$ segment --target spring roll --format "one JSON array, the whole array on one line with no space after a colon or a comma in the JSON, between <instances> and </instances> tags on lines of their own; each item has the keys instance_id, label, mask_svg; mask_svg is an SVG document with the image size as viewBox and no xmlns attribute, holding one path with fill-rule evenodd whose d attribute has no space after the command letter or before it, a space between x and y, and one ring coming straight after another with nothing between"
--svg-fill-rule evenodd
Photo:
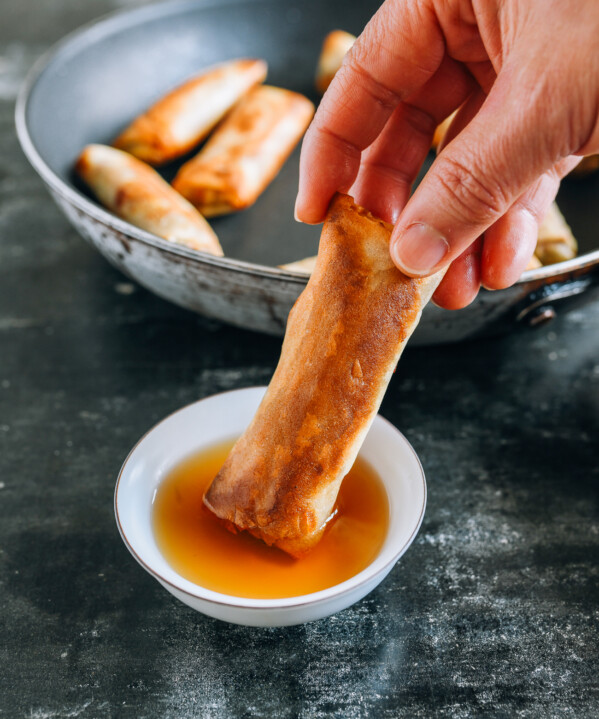
<instances>
[{"instance_id":1,"label":"spring roll","mask_svg":"<svg viewBox=\"0 0 599 719\"><path fill-rule=\"evenodd\" d=\"M116 214L136 226L153 233L167 240L221 257L223 252L217 237L208 223L195 208L170 187L155 170L125 152L103 145L89 145L82 152L76 164L76 171L95 194L100 202Z\"/></svg>"},{"instance_id":2,"label":"spring roll","mask_svg":"<svg viewBox=\"0 0 599 719\"><path fill-rule=\"evenodd\" d=\"M393 265L388 251L392 227L354 204L350 197L338 194L333 200L323 227L315 271L290 313L279 363L266 393L248 429L238 441L204 496L204 503L233 530L246 530L294 556L300 556L317 543L333 510L341 482L350 469L378 409L400 355L419 320L422 310L443 276L443 272L424 279L409 279Z\"/></svg>"},{"instance_id":3,"label":"spring roll","mask_svg":"<svg viewBox=\"0 0 599 719\"><path fill-rule=\"evenodd\" d=\"M280 268L303 274L311 275L313 272L316 264L317 256L312 256L296 261L284 264L279 266Z\"/></svg>"},{"instance_id":4,"label":"spring roll","mask_svg":"<svg viewBox=\"0 0 599 719\"><path fill-rule=\"evenodd\" d=\"M204 139L235 103L255 85L264 81L267 73L267 64L261 59L237 59L216 66L189 80L166 95L135 120L114 142L114 147L128 152L138 158L153 165L163 164L188 152Z\"/></svg>"},{"instance_id":5,"label":"spring roll","mask_svg":"<svg viewBox=\"0 0 599 719\"><path fill-rule=\"evenodd\" d=\"M253 89L238 104L215 132L198 155L182 166L173 182L173 187L208 217L226 214L251 206L275 176L305 131L314 113L314 105L302 95L288 90L263 85Z\"/></svg>"},{"instance_id":6,"label":"spring roll","mask_svg":"<svg viewBox=\"0 0 599 719\"><path fill-rule=\"evenodd\" d=\"M536 255L537 254L533 254L526 267L525 270L526 271L539 268L542 267L542 263Z\"/></svg>"},{"instance_id":7,"label":"spring roll","mask_svg":"<svg viewBox=\"0 0 599 719\"><path fill-rule=\"evenodd\" d=\"M578 249L577 243L570 228L555 202L550 207L548 213L539 227L538 238L535 253L543 265L553 264L575 258Z\"/></svg>"},{"instance_id":8,"label":"spring roll","mask_svg":"<svg viewBox=\"0 0 599 719\"><path fill-rule=\"evenodd\" d=\"M318 92L324 94L342 63L345 56L356 40L356 36L341 30L336 30L331 32L325 37L318 62L315 81Z\"/></svg>"}]
</instances>

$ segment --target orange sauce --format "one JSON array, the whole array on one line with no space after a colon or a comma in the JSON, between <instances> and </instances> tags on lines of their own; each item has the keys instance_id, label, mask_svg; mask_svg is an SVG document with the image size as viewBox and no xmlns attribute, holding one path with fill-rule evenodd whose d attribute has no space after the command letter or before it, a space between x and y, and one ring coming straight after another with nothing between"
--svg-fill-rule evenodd
<instances>
[{"instance_id":1,"label":"orange sauce","mask_svg":"<svg viewBox=\"0 0 599 719\"><path fill-rule=\"evenodd\" d=\"M206 588L229 595L252 598L281 598L301 595L321 590L344 581L367 567L381 550L388 528L389 510L386 492L380 479L368 464L359 457L343 481L337 502L337 513L329 523L322 539L316 547L304 557L295 559L245 532L234 534L228 531L202 503L203 494L224 462L235 441L231 440L187 458L168 475L158 488L153 503L153 526L159 548L172 567L183 577Z\"/></svg>"}]
</instances>

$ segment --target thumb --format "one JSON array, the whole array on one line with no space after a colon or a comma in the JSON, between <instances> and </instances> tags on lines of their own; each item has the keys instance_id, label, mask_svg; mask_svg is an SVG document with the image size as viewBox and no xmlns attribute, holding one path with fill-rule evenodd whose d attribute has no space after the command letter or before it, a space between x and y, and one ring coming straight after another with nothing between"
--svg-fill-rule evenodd
<instances>
[{"instance_id":1,"label":"thumb","mask_svg":"<svg viewBox=\"0 0 599 719\"><path fill-rule=\"evenodd\" d=\"M541 111L542 99L532 100L528 106L523 101L528 83L525 78L515 76L504 66L480 110L467 126L440 153L400 216L393 232L390 248L392 259L400 269L410 276L426 276L449 264L490 227L539 176L553 165L563 151L563 118L553 117L546 107ZM534 93L535 98L542 98L542 93Z\"/></svg>"}]
</instances>

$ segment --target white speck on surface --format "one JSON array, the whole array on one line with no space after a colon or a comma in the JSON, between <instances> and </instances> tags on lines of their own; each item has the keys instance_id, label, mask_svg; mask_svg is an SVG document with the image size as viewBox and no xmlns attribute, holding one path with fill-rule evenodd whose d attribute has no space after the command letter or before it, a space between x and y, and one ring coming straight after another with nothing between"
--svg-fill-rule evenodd
<instances>
[{"instance_id":1,"label":"white speck on surface","mask_svg":"<svg viewBox=\"0 0 599 719\"><path fill-rule=\"evenodd\" d=\"M94 712L88 716L98 716L98 710L108 709L108 702L95 703L94 699L91 699L71 708L66 707L59 709L47 709L39 708L30 710L28 719L71 719L82 716L93 705Z\"/></svg>"},{"instance_id":2,"label":"white speck on surface","mask_svg":"<svg viewBox=\"0 0 599 719\"><path fill-rule=\"evenodd\" d=\"M8 380L2 380L1 386L5 389L9 388L11 385L10 381Z\"/></svg>"},{"instance_id":3,"label":"white speck on surface","mask_svg":"<svg viewBox=\"0 0 599 719\"><path fill-rule=\"evenodd\" d=\"M35 319L29 318L12 318L0 318L0 330L21 329L29 328L35 326L37 323Z\"/></svg>"},{"instance_id":4,"label":"white speck on surface","mask_svg":"<svg viewBox=\"0 0 599 719\"><path fill-rule=\"evenodd\" d=\"M83 410L79 412L79 416L81 419L94 421L100 419L101 415L97 413L92 412L85 410Z\"/></svg>"},{"instance_id":5,"label":"white speck on surface","mask_svg":"<svg viewBox=\"0 0 599 719\"><path fill-rule=\"evenodd\" d=\"M6 424L2 424L1 426L0 424L0 431L4 432L8 432L10 430L10 426Z\"/></svg>"},{"instance_id":6,"label":"white speck on surface","mask_svg":"<svg viewBox=\"0 0 599 719\"><path fill-rule=\"evenodd\" d=\"M550 361L554 361L558 359L558 353L554 351L553 351L548 354L548 358Z\"/></svg>"},{"instance_id":7,"label":"white speck on surface","mask_svg":"<svg viewBox=\"0 0 599 719\"><path fill-rule=\"evenodd\" d=\"M127 282L121 282L116 284L114 288L117 293L123 295L127 296L128 295L132 295L137 289L135 285L131 283Z\"/></svg>"},{"instance_id":8,"label":"white speck on surface","mask_svg":"<svg viewBox=\"0 0 599 719\"><path fill-rule=\"evenodd\" d=\"M5 484L5 483L0 481L0 490L4 489L6 485Z\"/></svg>"}]
</instances>

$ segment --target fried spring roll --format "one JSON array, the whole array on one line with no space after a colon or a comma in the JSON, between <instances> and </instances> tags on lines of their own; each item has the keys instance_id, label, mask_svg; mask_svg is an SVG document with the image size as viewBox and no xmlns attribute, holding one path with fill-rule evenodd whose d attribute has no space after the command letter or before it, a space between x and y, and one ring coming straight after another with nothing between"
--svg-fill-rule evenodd
<instances>
[{"instance_id":1,"label":"fried spring roll","mask_svg":"<svg viewBox=\"0 0 599 719\"><path fill-rule=\"evenodd\" d=\"M334 507L341 482L352 465L378 409L400 355L419 320L422 311L442 277L442 272L425 279L409 279L393 265L389 253L390 225L373 217L344 194L334 197L322 231L316 269L290 313L279 363L265 396L250 425L235 446L204 497L205 504L233 530L245 530L297 557L317 544Z\"/></svg>"},{"instance_id":2,"label":"fried spring roll","mask_svg":"<svg viewBox=\"0 0 599 719\"><path fill-rule=\"evenodd\" d=\"M263 60L251 59L237 59L218 65L189 80L166 95L136 119L114 142L114 146L125 151L153 165L158 165L178 157L193 149L204 138L243 95L256 84L264 81L267 73L267 65Z\"/></svg>"},{"instance_id":3,"label":"fried spring roll","mask_svg":"<svg viewBox=\"0 0 599 719\"><path fill-rule=\"evenodd\" d=\"M534 253L526 266L525 271L526 271L534 269L539 269L537 268L542 267L542 263L539 259Z\"/></svg>"},{"instance_id":4,"label":"fried spring roll","mask_svg":"<svg viewBox=\"0 0 599 719\"><path fill-rule=\"evenodd\" d=\"M577 243L570 228L555 202L550 207L548 213L540 225L535 253L543 265L553 264L571 259L577 255Z\"/></svg>"},{"instance_id":5,"label":"fried spring roll","mask_svg":"<svg viewBox=\"0 0 599 719\"><path fill-rule=\"evenodd\" d=\"M316 264L317 256L313 256L289 263L284 264L279 266L280 268L304 274L311 275L313 272Z\"/></svg>"},{"instance_id":6,"label":"fried spring roll","mask_svg":"<svg viewBox=\"0 0 599 719\"><path fill-rule=\"evenodd\" d=\"M89 145L82 152L76 164L76 171L91 189L103 205L133 225L153 233L167 240L222 257L223 252L216 234L200 213L166 183L155 170L125 152L103 145Z\"/></svg>"},{"instance_id":7,"label":"fried spring roll","mask_svg":"<svg viewBox=\"0 0 599 719\"><path fill-rule=\"evenodd\" d=\"M336 73L339 69L345 56L356 40L356 36L341 30L334 30L325 37L318 62L315 81L317 90L322 94L326 91Z\"/></svg>"},{"instance_id":8,"label":"fried spring roll","mask_svg":"<svg viewBox=\"0 0 599 719\"><path fill-rule=\"evenodd\" d=\"M258 86L249 92L238 104L215 132L198 155L182 166L172 186L208 217L225 214L246 208L252 204L275 176L305 131L314 113L314 105L302 95L288 90L269 86Z\"/></svg>"}]
</instances>

